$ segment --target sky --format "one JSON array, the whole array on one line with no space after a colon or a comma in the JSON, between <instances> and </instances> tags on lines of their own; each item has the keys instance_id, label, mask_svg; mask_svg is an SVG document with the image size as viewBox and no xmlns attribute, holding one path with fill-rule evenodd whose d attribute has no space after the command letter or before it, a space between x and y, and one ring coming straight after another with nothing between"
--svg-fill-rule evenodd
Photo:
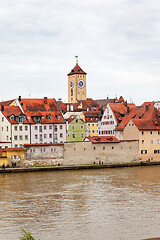
<instances>
[{"instance_id":1,"label":"sky","mask_svg":"<svg viewBox=\"0 0 160 240\"><path fill-rule=\"evenodd\" d=\"M68 77L67 75L76 64L75 55L78 55L79 65L87 74L87 96L95 99L114 98L122 95L127 102L133 102L140 106L145 101L156 101L160 100L160 13L159 15L160 4L159 0L64 0L0 0L0 94L0 101L16 98L21 95L24 98L41 98L45 97L61 99L67 103L68 93Z\"/></svg>"}]
</instances>

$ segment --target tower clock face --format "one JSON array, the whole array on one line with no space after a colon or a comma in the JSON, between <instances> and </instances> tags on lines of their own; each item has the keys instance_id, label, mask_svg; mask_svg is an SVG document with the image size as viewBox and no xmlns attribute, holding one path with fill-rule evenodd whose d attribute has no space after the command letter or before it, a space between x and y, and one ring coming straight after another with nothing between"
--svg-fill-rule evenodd
<instances>
[{"instance_id":1,"label":"tower clock face","mask_svg":"<svg viewBox=\"0 0 160 240\"><path fill-rule=\"evenodd\" d=\"M79 80L78 82L78 86L79 88L83 88L85 86L85 82L83 80Z\"/></svg>"},{"instance_id":2,"label":"tower clock face","mask_svg":"<svg viewBox=\"0 0 160 240\"><path fill-rule=\"evenodd\" d=\"M74 83L71 79L70 84L70 88L73 88L74 84Z\"/></svg>"}]
</instances>

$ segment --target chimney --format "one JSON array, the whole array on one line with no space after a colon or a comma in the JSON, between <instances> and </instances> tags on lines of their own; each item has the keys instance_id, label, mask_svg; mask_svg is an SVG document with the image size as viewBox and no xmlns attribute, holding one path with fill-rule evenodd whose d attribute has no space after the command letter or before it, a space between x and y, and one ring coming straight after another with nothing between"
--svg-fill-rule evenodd
<instances>
[{"instance_id":1,"label":"chimney","mask_svg":"<svg viewBox=\"0 0 160 240\"><path fill-rule=\"evenodd\" d=\"M1 111L4 111L4 105L1 106Z\"/></svg>"},{"instance_id":2,"label":"chimney","mask_svg":"<svg viewBox=\"0 0 160 240\"><path fill-rule=\"evenodd\" d=\"M21 96L20 95L18 99L20 103L21 100Z\"/></svg>"},{"instance_id":3,"label":"chimney","mask_svg":"<svg viewBox=\"0 0 160 240\"><path fill-rule=\"evenodd\" d=\"M47 104L48 102L48 98L46 97L44 97L44 103Z\"/></svg>"}]
</instances>

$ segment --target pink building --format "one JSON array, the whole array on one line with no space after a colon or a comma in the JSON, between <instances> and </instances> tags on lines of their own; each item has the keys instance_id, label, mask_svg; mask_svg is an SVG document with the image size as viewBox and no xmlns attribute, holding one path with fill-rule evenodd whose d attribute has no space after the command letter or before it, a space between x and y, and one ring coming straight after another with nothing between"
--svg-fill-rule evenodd
<instances>
[{"instance_id":1,"label":"pink building","mask_svg":"<svg viewBox=\"0 0 160 240\"><path fill-rule=\"evenodd\" d=\"M29 122L31 126L31 144L34 143L54 143L56 142L61 143L65 141L66 141L66 123L63 117L55 99L49 99L46 97L43 99L23 99L19 98L19 102L23 110L26 115Z\"/></svg>"}]
</instances>

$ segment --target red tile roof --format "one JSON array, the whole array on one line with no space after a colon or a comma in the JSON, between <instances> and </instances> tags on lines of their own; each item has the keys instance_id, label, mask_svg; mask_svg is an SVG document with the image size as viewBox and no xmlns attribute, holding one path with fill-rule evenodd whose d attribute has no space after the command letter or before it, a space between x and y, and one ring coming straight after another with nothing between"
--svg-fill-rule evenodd
<instances>
[{"instance_id":1,"label":"red tile roof","mask_svg":"<svg viewBox=\"0 0 160 240\"><path fill-rule=\"evenodd\" d=\"M87 139L93 143L117 143L120 141L118 139L113 136L94 136L92 137L88 137L84 138Z\"/></svg>"},{"instance_id":2,"label":"red tile roof","mask_svg":"<svg viewBox=\"0 0 160 240\"><path fill-rule=\"evenodd\" d=\"M71 71L68 75L69 76L70 75L77 74L81 74L85 75L88 73L86 73L81 69L79 65L76 65Z\"/></svg>"},{"instance_id":3,"label":"red tile roof","mask_svg":"<svg viewBox=\"0 0 160 240\"><path fill-rule=\"evenodd\" d=\"M83 119L80 119L79 116L75 115L71 115L68 119L68 124L72 122L73 120L77 118L78 119L82 121L84 123Z\"/></svg>"},{"instance_id":4,"label":"red tile roof","mask_svg":"<svg viewBox=\"0 0 160 240\"><path fill-rule=\"evenodd\" d=\"M117 123L118 124L121 122L125 115L127 115L128 111L129 111L129 107L127 108L124 103L108 103L108 104L110 107L112 111L114 116Z\"/></svg>"},{"instance_id":5,"label":"red tile roof","mask_svg":"<svg viewBox=\"0 0 160 240\"><path fill-rule=\"evenodd\" d=\"M144 106L149 106L153 107L155 103L154 101L150 102L145 102L141 105Z\"/></svg>"},{"instance_id":6,"label":"red tile roof","mask_svg":"<svg viewBox=\"0 0 160 240\"><path fill-rule=\"evenodd\" d=\"M3 106L8 106L14 101L16 100L14 99L12 100L11 100L0 102L0 106L5 105Z\"/></svg>"},{"instance_id":7,"label":"red tile roof","mask_svg":"<svg viewBox=\"0 0 160 240\"><path fill-rule=\"evenodd\" d=\"M127 115L125 117L119 125L120 126L117 126L115 130L120 130L120 131L124 130L125 127L131 119L132 119L136 126L140 129L155 129L155 130L160 128L160 111L154 107L144 106L141 106L131 109L130 113Z\"/></svg>"},{"instance_id":8,"label":"red tile roof","mask_svg":"<svg viewBox=\"0 0 160 240\"><path fill-rule=\"evenodd\" d=\"M50 99L49 99L45 97L44 99L21 99L20 103L30 123L35 123L34 118L35 117L41 117L41 123L65 123L65 121L63 117L55 99L54 98ZM48 117L50 114L50 118ZM58 119L57 117L58 115Z\"/></svg>"},{"instance_id":9,"label":"red tile roof","mask_svg":"<svg viewBox=\"0 0 160 240\"><path fill-rule=\"evenodd\" d=\"M22 147L18 148L1 148L0 151L0 155L2 152L13 151L26 151L26 149Z\"/></svg>"},{"instance_id":10,"label":"red tile roof","mask_svg":"<svg viewBox=\"0 0 160 240\"><path fill-rule=\"evenodd\" d=\"M51 146L64 145L64 143L35 143L33 144L24 144L24 147L37 146Z\"/></svg>"},{"instance_id":11,"label":"red tile roof","mask_svg":"<svg viewBox=\"0 0 160 240\"><path fill-rule=\"evenodd\" d=\"M84 116L85 118L85 122L98 122L100 117L101 112L99 111L83 111Z\"/></svg>"},{"instance_id":12,"label":"red tile roof","mask_svg":"<svg viewBox=\"0 0 160 240\"><path fill-rule=\"evenodd\" d=\"M9 118L12 114L17 117L21 114L24 114L18 106L4 106L4 110L2 111L2 106L0 107L1 111L7 119L9 122L13 124L14 122L16 125L17 121L16 120L12 120ZM29 123L27 119L24 121L23 122L23 123L27 124Z\"/></svg>"}]
</instances>

